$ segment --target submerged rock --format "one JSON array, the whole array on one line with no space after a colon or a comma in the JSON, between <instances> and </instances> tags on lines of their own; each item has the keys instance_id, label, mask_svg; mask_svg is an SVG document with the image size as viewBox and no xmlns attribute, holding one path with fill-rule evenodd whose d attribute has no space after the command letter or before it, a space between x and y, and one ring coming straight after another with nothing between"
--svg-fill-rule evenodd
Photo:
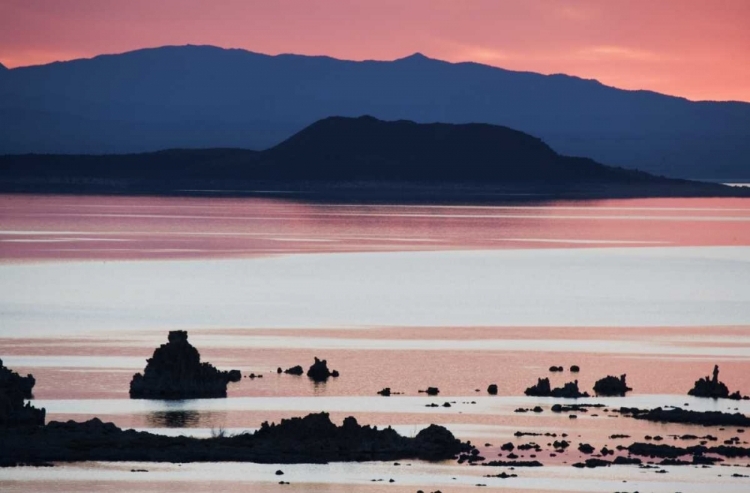
<instances>
[{"instance_id":1,"label":"submerged rock","mask_svg":"<svg viewBox=\"0 0 750 493\"><path fill-rule=\"evenodd\" d=\"M17 462L37 463L44 461L214 462L223 461L276 464L291 463L323 463L335 461L390 461L407 459L446 460L473 450L472 446L457 439L445 427L432 425L422 430L413 438L402 436L389 427L381 430L373 427L359 425L353 417L346 418L340 427L332 423L327 413L318 413L299 418L284 419L278 424L263 423L257 432L201 439L182 436L174 437L121 429L113 424L94 419L83 423L73 422L53 422L30 431L0 430L0 441L6 446L0 447L0 463L11 458Z\"/></svg>"},{"instance_id":2,"label":"submerged rock","mask_svg":"<svg viewBox=\"0 0 750 493\"><path fill-rule=\"evenodd\" d=\"M199 352L187 341L188 335L186 331L170 331L168 337L168 342L155 350L152 357L148 359L144 372L135 374L130 383L130 398L159 399L218 398L227 396L227 383L239 381L241 375L238 370L220 371L209 363L201 362Z\"/></svg>"},{"instance_id":3,"label":"submerged rock","mask_svg":"<svg viewBox=\"0 0 750 493\"><path fill-rule=\"evenodd\" d=\"M627 392L632 390L632 388L628 387L626 383L626 375L622 374L619 378L614 376L607 376L597 381L594 386L594 391L597 395L608 396L624 396Z\"/></svg>"},{"instance_id":4,"label":"submerged rock","mask_svg":"<svg viewBox=\"0 0 750 493\"><path fill-rule=\"evenodd\" d=\"M580 392L577 381L567 383L562 387L552 389L548 378L539 378L537 384L525 390L525 394L529 396L555 397L562 398L574 398L589 397L589 394L585 392Z\"/></svg>"},{"instance_id":5,"label":"submerged rock","mask_svg":"<svg viewBox=\"0 0 750 493\"><path fill-rule=\"evenodd\" d=\"M719 369L718 365L715 365L712 377L707 376L696 381L693 388L687 394L692 396L717 399L718 398L727 398L735 400L746 399L748 397L744 397L737 391L731 394L729 390L725 384L719 380Z\"/></svg>"},{"instance_id":6,"label":"submerged rock","mask_svg":"<svg viewBox=\"0 0 750 493\"><path fill-rule=\"evenodd\" d=\"M32 390L35 384L35 379L31 374L24 377L4 366L0 359L0 427L16 427L39 426L44 425L46 410L33 407L30 403L24 403L25 399L32 399Z\"/></svg>"},{"instance_id":7,"label":"submerged rock","mask_svg":"<svg viewBox=\"0 0 750 493\"><path fill-rule=\"evenodd\" d=\"M313 380L317 382L322 382L326 381L330 377L338 377L339 373L335 370L331 371L328 369L326 360L321 360L316 357L315 356L313 365L311 365L307 372L307 376Z\"/></svg>"}]
</instances>

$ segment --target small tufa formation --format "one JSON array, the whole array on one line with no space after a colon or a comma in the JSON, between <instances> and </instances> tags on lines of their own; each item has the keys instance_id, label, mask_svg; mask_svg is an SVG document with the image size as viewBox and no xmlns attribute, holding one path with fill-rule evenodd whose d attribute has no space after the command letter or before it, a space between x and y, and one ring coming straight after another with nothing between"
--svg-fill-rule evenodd
<instances>
[{"instance_id":1,"label":"small tufa formation","mask_svg":"<svg viewBox=\"0 0 750 493\"><path fill-rule=\"evenodd\" d=\"M585 392L580 392L577 381L567 383L562 387L552 389L548 378L539 378L536 385L528 388L525 391L525 395L532 396L566 398L576 398L589 397L589 394Z\"/></svg>"},{"instance_id":2,"label":"small tufa formation","mask_svg":"<svg viewBox=\"0 0 750 493\"><path fill-rule=\"evenodd\" d=\"M38 409L23 401L32 398L32 390L35 384L35 379L31 374L24 377L4 366L0 359L0 428L9 427L42 426L45 421L46 409Z\"/></svg>"},{"instance_id":3,"label":"small tufa formation","mask_svg":"<svg viewBox=\"0 0 750 493\"><path fill-rule=\"evenodd\" d=\"M130 398L163 399L218 398L227 396L227 383L240 381L241 374L238 370L220 371L209 363L200 361L200 353L187 341L188 337L187 331L169 331L168 343L162 345L154 351L152 358L148 359L144 372L135 374L130 383Z\"/></svg>"},{"instance_id":4,"label":"small tufa formation","mask_svg":"<svg viewBox=\"0 0 750 493\"><path fill-rule=\"evenodd\" d=\"M551 366L549 369L550 372L560 372L564 371L563 367L561 366Z\"/></svg>"},{"instance_id":5,"label":"small tufa formation","mask_svg":"<svg viewBox=\"0 0 750 493\"><path fill-rule=\"evenodd\" d=\"M438 395L440 391L437 387L428 387L427 389L417 391L420 393L425 393L430 396L434 396Z\"/></svg>"},{"instance_id":6,"label":"small tufa formation","mask_svg":"<svg viewBox=\"0 0 750 493\"><path fill-rule=\"evenodd\" d=\"M624 374L618 378L614 376L607 376L597 381L594 386L594 391L597 395L606 396L624 396L627 392L632 390L632 388L628 387L626 383L626 375Z\"/></svg>"},{"instance_id":7,"label":"small tufa formation","mask_svg":"<svg viewBox=\"0 0 750 493\"><path fill-rule=\"evenodd\" d=\"M298 365L295 366L287 369L283 371L283 373L293 375L300 376L304 374L304 370L303 370L302 366ZM278 369L278 373L281 373L280 368Z\"/></svg>"},{"instance_id":8,"label":"small tufa formation","mask_svg":"<svg viewBox=\"0 0 750 493\"><path fill-rule=\"evenodd\" d=\"M310 367L307 372L308 377L316 382L325 382L330 376L335 378L339 376L339 372L335 370L331 371L328 369L326 360L321 360L314 356L314 363Z\"/></svg>"},{"instance_id":9,"label":"small tufa formation","mask_svg":"<svg viewBox=\"0 0 750 493\"><path fill-rule=\"evenodd\" d=\"M495 384L490 384L487 389L488 394L493 395L497 395L498 391L498 386Z\"/></svg>"},{"instance_id":10,"label":"small tufa formation","mask_svg":"<svg viewBox=\"0 0 750 493\"><path fill-rule=\"evenodd\" d=\"M580 371L580 367L577 365L572 365L570 368L570 372L572 372L576 373Z\"/></svg>"},{"instance_id":11,"label":"small tufa formation","mask_svg":"<svg viewBox=\"0 0 750 493\"><path fill-rule=\"evenodd\" d=\"M727 398L735 400L746 399L748 398L741 396L739 391L730 394L729 390L725 384L718 379L719 373L719 369L718 365L715 365L712 378L707 376L696 381L693 388L687 394L696 397L715 398Z\"/></svg>"}]
</instances>

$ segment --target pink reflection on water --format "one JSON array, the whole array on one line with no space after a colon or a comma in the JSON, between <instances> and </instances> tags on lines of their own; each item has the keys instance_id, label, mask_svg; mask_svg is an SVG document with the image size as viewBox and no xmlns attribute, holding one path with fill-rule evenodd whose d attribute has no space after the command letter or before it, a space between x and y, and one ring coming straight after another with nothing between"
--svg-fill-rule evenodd
<instances>
[{"instance_id":1,"label":"pink reflection on water","mask_svg":"<svg viewBox=\"0 0 750 493\"><path fill-rule=\"evenodd\" d=\"M750 199L653 199L569 201L501 206L459 206L317 205L277 200L253 199L37 196L0 196L0 259L17 261L63 259L148 259L237 257L301 253L426 250L633 246L653 246L750 245Z\"/></svg>"}]
</instances>

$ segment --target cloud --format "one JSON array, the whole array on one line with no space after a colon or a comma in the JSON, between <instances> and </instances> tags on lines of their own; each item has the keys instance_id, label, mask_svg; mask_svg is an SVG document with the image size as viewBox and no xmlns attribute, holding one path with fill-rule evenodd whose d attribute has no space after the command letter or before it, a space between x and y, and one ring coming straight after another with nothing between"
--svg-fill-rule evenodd
<instances>
[{"instance_id":1,"label":"cloud","mask_svg":"<svg viewBox=\"0 0 750 493\"><path fill-rule=\"evenodd\" d=\"M613 45L600 45L584 48L579 50L574 54L576 58L593 61L614 60L656 61L665 61L668 57L654 52Z\"/></svg>"}]
</instances>

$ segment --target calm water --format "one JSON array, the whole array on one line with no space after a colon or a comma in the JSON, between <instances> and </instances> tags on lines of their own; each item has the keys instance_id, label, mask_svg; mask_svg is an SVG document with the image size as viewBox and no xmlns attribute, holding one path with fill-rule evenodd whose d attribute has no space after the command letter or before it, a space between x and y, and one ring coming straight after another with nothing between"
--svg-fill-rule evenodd
<instances>
[{"instance_id":1,"label":"calm water","mask_svg":"<svg viewBox=\"0 0 750 493\"><path fill-rule=\"evenodd\" d=\"M554 365L581 365L580 374L551 374L553 385L576 378L586 390L605 374L626 374L634 392L626 399L591 399L612 406L688 405L694 409L738 410L750 415L750 402L703 401L684 396L692 383L718 363L728 387L750 394L750 199L664 199L567 202L489 207L382 206L327 206L263 200L0 196L0 356L11 368L36 375L35 397L51 419L86 419L95 415L123 426L168 433L206 436L219 427L234 431L257 428L262 421L326 410L336 421L353 414L362 422L392 426L410 436L429 423L445 424L458 436L482 445L483 456L493 457L516 430L566 432L577 442L614 446L613 430L634 437L704 432L693 427L649 424L593 412L570 421L566 415L513 413L517 407L551 406L552 400L523 397L523 390ZM44 469L0 470L2 491L192 490L293 491L475 491L477 482L498 489L533 491L748 491L750 478L731 478L732 469L669 468L669 475L625 467L581 471L568 465L580 458L574 451L544 460L548 466L504 480L480 477L488 470L453 464L348 464L283 466L289 486L279 486L273 465L235 464L138 465L149 473L131 473L132 464L80 464ZM263 374L263 378L230 384L228 399L169 402L128 400L128 380L174 328L186 329L204 359L222 367ZM316 355L327 359L343 376L324 385L274 372L277 366L308 365ZM404 394L383 399L375 393L386 385ZM440 398L428 398L417 390L438 385ZM498 383L499 395L491 398L484 391L489 383ZM736 436L736 430L711 431L722 439ZM454 402L451 408L427 408L424 404Z\"/></svg>"}]
</instances>

